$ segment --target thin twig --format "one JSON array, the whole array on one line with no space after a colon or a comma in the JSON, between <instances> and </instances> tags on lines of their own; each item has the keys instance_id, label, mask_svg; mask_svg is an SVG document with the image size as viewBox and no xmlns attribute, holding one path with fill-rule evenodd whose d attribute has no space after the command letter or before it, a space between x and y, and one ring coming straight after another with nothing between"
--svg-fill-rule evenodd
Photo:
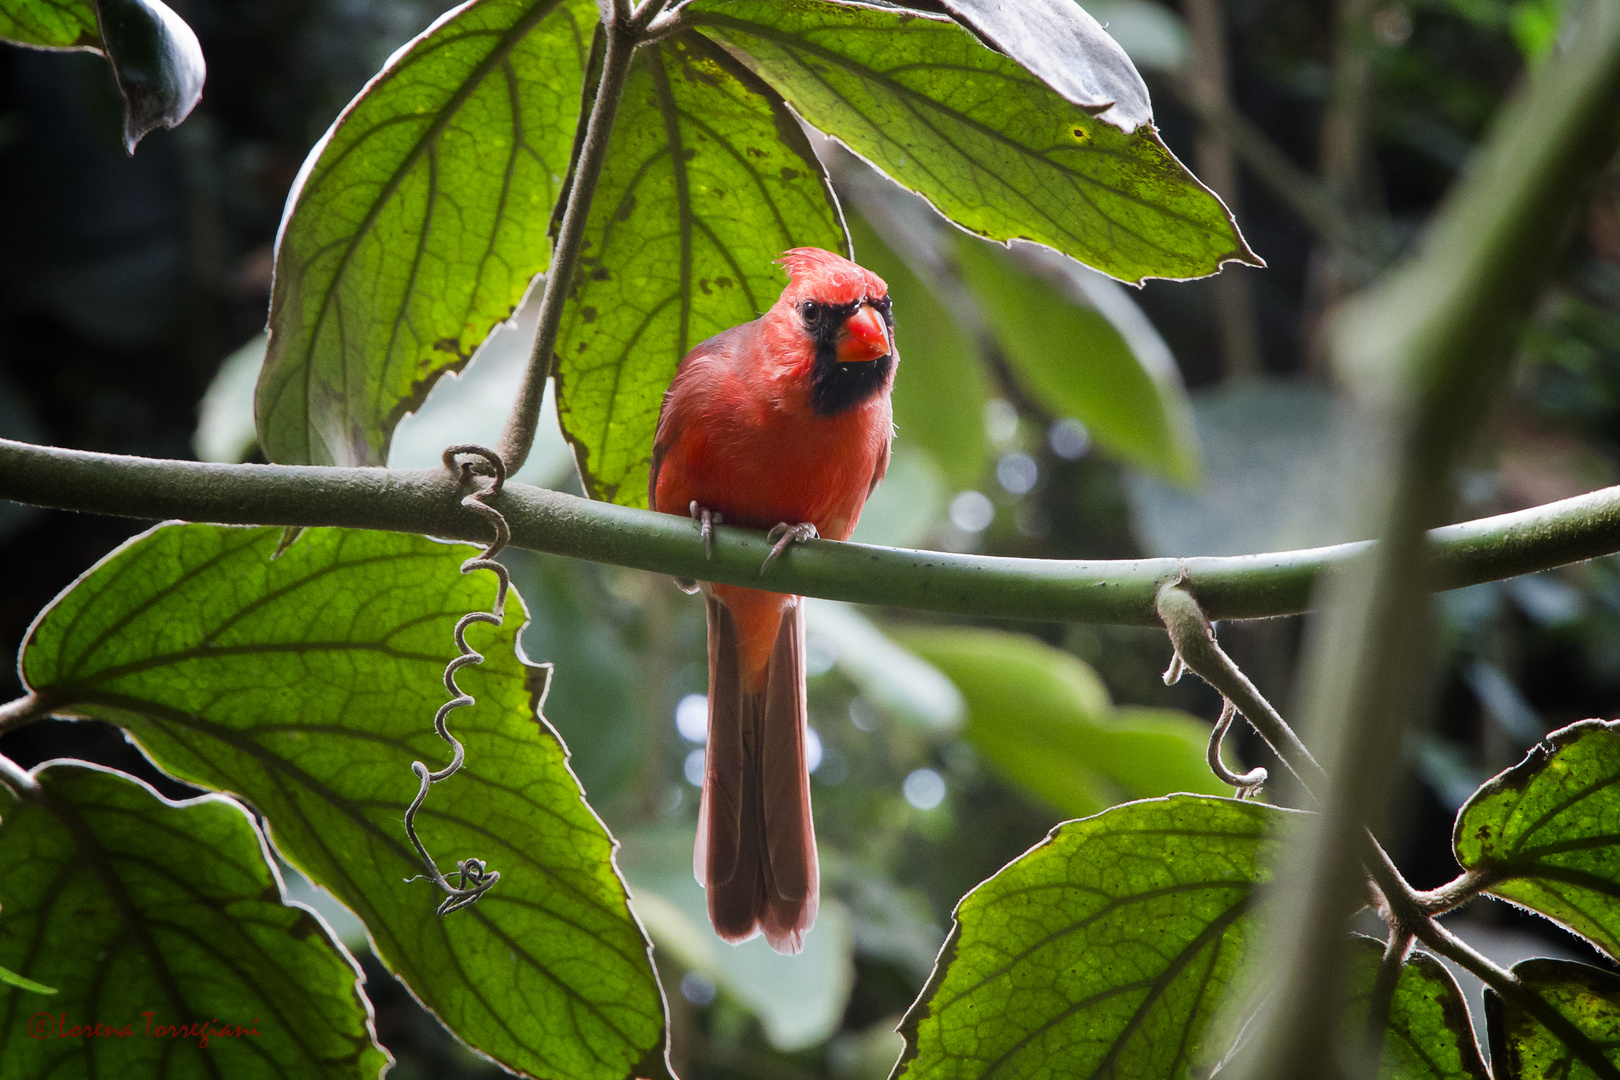
<instances>
[{"instance_id":1,"label":"thin twig","mask_svg":"<svg viewBox=\"0 0 1620 1080\"><path fill-rule=\"evenodd\" d=\"M1223 708L1210 736L1207 749L1207 760L1212 772L1223 782L1236 788L1236 798L1243 799L1254 796L1269 777L1268 771L1261 766L1244 773L1235 773L1228 768L1222 759L1222 744L1238 711L1231 699L1223 697ZM1174 683L1179 677L1183 666L1178 657L1173 659L1170 667L1165 674L1167 684Z\"/></svg>"},{"instance_id":2,"label":"thin twig","mask_svg":"<svg viewBox=\"0 0 1620 1080\"><path fill-rule=\"evenodd\" d=\"M1181 84L1172 84L1203 125L1224 140L1243 164L1279 198L1298 220L1332 246L1358 245L1364 258L1372 258L1374 248L1364 241L1355 222L1318 179L1295 163L1260 127L1236 109L1196 99Z\"/></svg>"},{"instance_id":3,"label":"thin twig","mask_svg":"<svg viewBox=\"0 0 1620 1080\"><path fill-rule=\"evenodd\" d=\"M1202 678L1234 705L1268 744L1279 759L1300 781L1306 792L1326 778L1322 768L1292 729L1216 642L1213 628L1196 599L1176 581L1170 581L1157 592L1156 606L1181 663ZM1166 679L1173 673L1180 674L1173 663Z\"/></svg>"},{"instance_id":4,"label":"thin twig","mask_svg":"<svg viewBox=\"0 0 1620 1080\"><path fill-rule=\"evenodd\" d=\"M500 879L500 872L488 870L483 859L464 858L451 873L459 878L459 885L451 885L421 841L415 829L415 817L433 785L447 779L459 771L465 761L465 747L448 731L447 718L454 709L475 703L475 699L457 686L454 675L464 666L483 663L484 657L468 645L466 632L475 622L501 626L510 585L509 571L494 558L511 539L506 519L485 501L499 495L506 479L506 468L497 453L476 445L455 445L443 451L444 466L458 477L460 484L474 483L474 474L492 476L490 485L473 491L461 500L463 506L485 518L494 528L495 538L481 553L465 561L459 570L464 574L483 569L497 575L497 593L490 612L474 611L460 617L453 631L459 654L445 667L444 684L453 697L435 713L435 730L453 749L452 761L442 769L433 772L420 760L410 766L420 781L419 791L405 814L405 828L428 873L409 880L425 877L449 895L436 910L441 917L475 902ZM483 469L456 459L470 455L483 459Z\"/></svg>"},{"instance_id":5,"label":"thin twig","mask_svg":"<svg viewBox=\"0 0 1620 1080\"><path fill-rule=\"evenodd\" d=\"M643 27L640 20L653 18L661 4L652 4L636 19L629 18L626 0L615 0L613 20L605 28L606 45L602 70L573 175L541 301L535 341L514 408L501 437L497 451L508 468L515 472L523 466L531 448L546 388L553 369L554 351L564 306L574 284L593 196L607 155L613 124Z\"/></svg>"},{"instance_id":6,"label":"thin twig","mask_svg":"<svg viewBox=\"0 0 1620 1080\"><path fill-rule=\"evenodd\" d=\"M1201 110L1230 111L1229 65L1221 0L1183 0L1182 6L1191 41L1191 57L1186 79L1188 95ZM1257 375L1260 370L1260 339L1251 281L1240 269L1221 272L1214 282L1214 298L1225 373L1228 377ZM1196 140L1197 167L1201 179L1218 194L1234 217L1241 212L1240 177L1230 141L1209 127Z\"/></svg>"}]
</instances>

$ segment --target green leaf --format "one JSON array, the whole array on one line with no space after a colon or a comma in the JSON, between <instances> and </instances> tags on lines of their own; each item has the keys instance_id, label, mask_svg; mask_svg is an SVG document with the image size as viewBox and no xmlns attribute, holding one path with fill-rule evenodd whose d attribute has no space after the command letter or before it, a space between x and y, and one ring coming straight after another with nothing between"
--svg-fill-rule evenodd
<instances>
[{"instance_id":1,"label":"green leaf","mask_svg":"<svg viewBox=\"0 0 1620 1080\"><path fill-rule=\"evenodd\" d=\"M895 317L896 350L901 359L892 395L896 435L895 450L916 446L929 453L955 491L973 486L982 478L989 455L983 424L984 406L989 394L987 376L974 344L935 295L900 258L887 247L862 217L850 216L849 225L857 261L883 278L888 286Z\"/></svg>"},{"instance_id":2,"label":"green leaf","mask_svg":"<svg viewBox=\"0 0 1620 1080\"><path fill-rule=\"evenodd\" d=\"M953 732L961 726L966 714L966 702L955 684L938 669L907 650L870 621L857 606L809 597L804 603L807 632L832 655L834 663L864 697L883 712L924 732Z\"/></svg>"},{"instance_id":3,"label":"green leaf","mask_svg":"<svg viewBox=\"0 0 1620 1080\"><path fill-rule=\"evenodd\" d=\"M142 137L156 128L173 128L183 121L200 99L207 69L195 32L161 0L0 0L0 39L40 48L96 51L107 57L125 105L124 141L131 155Z\"/></svg>"},{"instance_id":4,"label":"green leaf","mask_svg":"<svg viewBox=\"0 0 1620 1080\"><path fill-rule=\"evenodd\" d=\"M7 968L0 967L0 983L38 994L50 995L58 993L57 989L26 978ZM4 927L0 927L2 933Z\"/></svg>"},{"instance_id":5,"label":"green leaf","mask_svg":"<svg viewBox=\"0 0 1620 1080\"><path fill-rule=\"evenodd\" d=\"M1121 280L1194 277L1213 273L1228 259L1258 264L1222 203L1178 162L1149 124L1128 135L1067 101L1012 60L983 46L973 35L954 23L908 11L840 4L824 0L694 0L686 15L702 32L727 45L787 99L801 117L846 145L967 230L998 240L1020 237L1048 245Z\"/></svg>"},{"instance_id":6,"label":"green leaf","mask_svg":"<svg viewBox=\"0 0 1620 1080\"><path fill-rule=\"evenodd\" d=\"M1403 965L1391 1002L1379 1070L1380 1080L1491 1080L1475 1040L1467 1007L1454 977L1438 960L1427 954L1415 951ZM1357 935L1352 941L1345 1046L1358 1046L1366 1036L1367 1007L1384 948L1383 943Z\"/></svg>"},{"instance_id":7,"label":"green leaf","mask_svg":"<svg viewBox=\"0 0 1620 1080\"><path fill-rule=\"evenodd\" d=\"M1543 997L1569 1026L1558 1034L1491 990L1486 990L1485 1005L1492 1062L1498 1080L1579 1080L1600 1075L1583 1056L1601 1055L1612 1067L1620 1065L1620 976L1587 965L1539 957L1516 964L1512 972L1528 990Z\"/></svg>"},{"instance_id":8,"label":"green leaf","mask_svg":"<svg viewBox=\"0 0 1620 1080\"><path fill-rule=\"evenodd\" d=\"M309 156L291 197L278 242L268 355L257 393L259 443L271 460L290 463L383 465L394 424L421 403L436 378L463 365L494 326L511 315L532 278L549 264L549 224L564 183L579 115L586 52L597 10L592 0L472 0L448 14L396 55L351 104Z\"/></svg>"},{"instance_id":9,"label":"green leaf","mask_svg":"<svg viewBox=\"0 0 1620 1080\"><path fill-rule=\"evenodd\" d=\"M1249 946L1254 886L1267 881L1272 832L1286 812L1261 804L1189 795L1118 806L1098 816L1060 825L1042 842L967 895L957 907L955 925L929 983L900 1025L908 1046L895 1073L911 1079L971 1080L993 1076L1049 1076L1175 1078L1216 1063L1224 1048L1207 1042L1208 1028Z\"/></svg>"},{"instance_id":10,"label":"green leaf","mask_svg":"<svg viewBox=\"0 0 1620 1080\"><path fill-rule=\"evenodd\" d=\"M445 868L469 856L485 859L502 878L476 905L442 919L433 912L440 895L426 881L405 882L422 870L401 823L418 786L410 762L445 763L449 750L433 731L433 713L446 698L442 678L458 616L488 606L495 590L490 574L461 575L457 567L475 549L383 532L309 529L275 560L280 530L168 524L137 538L107 557L45 611L30 634L21 664L25 681L55 708L123 724L158 766L194 784L239 793L268 819L275 844L293 864L363 919L379 955L460 1038L510 1068L539 1077L612 1080L662 1075L663 1004L639 928L611 859L612 839L583 801L560 740L536 713L545 682L515 647L524 607L514 595L502 628L472 627L469 642L488 659L457 676L478 704L454 711L448 725L466 745L466 768L430 793L417 822L424 842Z\"/></svg>"},{"instance_id":11,"label":"green leaf","mask_svg":"<svg viewBox=\"0 0 1620 1080\"><path fill-rule=\"evenodd\" d=\"M102 50L94 0L0 0L0 39L36 48Z\"/></svg>"},{"instance_id":12,"label":"green leaf","mask_svg":"<svg viewBox=\"0 0 1620 1080\"><path fill-rule=\"evenodd\" d=\"M376 1078L389 1060L371 1039L369 1008L358 989L359 968L310 911L286 904L261 834L241 805L218 794L172 803L130 776L80 762L59 762L35 771L41 792L22 801L0 786L0 904L0 959L62 988L47 1012L19 990L0 991L0 1072L7 1077L79 1076Z\"/></svg>"},{"instance_id":13,"label":"green leaf","mask_svg":"<svg viewBox=\"0 0 1620 1080\"><path fill-rule=\"evenodd\" d=\"M1136 349L1102 311L1080 304L1004 251L960 235L953 248L957 270L981 301L980 308L1023 387L1050 412L1082 421L1098 442L1128 462L1186 484L1196 479L1198 471L1197 441L1185 388L1161 341L1162 359L1148 342Z\"/></svg>"},{"instance_id":14,"label":"green leaf","mask_svg":"<svg viewBox=\"0 0 1620 1080\"><path fill-rule=\"evenodd\" d=\"M1148 89L1123 48L1105 31L1098 20L1072 0L1022 0L1014 6L995 0L943 0L943 6L959 21L1043 80L1047 85L1084 110L1128 132L1152 121Z\"/></svg>"},{"instance_id":15,"label":"green leaf","mask_svg":"<svg viewBox=\"0 0 1620 1080\"><path fill-rule=\"evenodd\" d=\"M1321 546L1368 538L1367 522L1341 494L1343 466L1359 452L1345 401L1329 388L1299 380L1253 378L1204 387L1192 394L1191 407L1201 459L1199 485L1192 491L1140 473L1127 474L1125 485L1131 508L1131 526L1146 556L1174 556L1250 554Z\"/></svg>"},{"instance_id":16,"label":"green leaf","mask_svg":"<svg viewBox=\"0 0 1620 1080\"><path fill-rule=\"evenodd\" d=\"M685 354L704 339L763 314L775 301L786 279L772 261L783 251L800 245L849 250L838 208L819 164L793 117L774 93L723 51L699 36L685 34L640 50L633 62L589 218L581 262L560 327L555 375L560 420L590 491L599 498L644 507L652 442L663 394Z\"/></svg>"},{"instance_id":17,"label":"green leaf","mask_svg":"<svg viewBox=\"0 0 1620 1080\"><path fill-rule=\"evenodd\" d=\"M1453 844L1459 861L1491 893L1539 912L1583 937L1613 957L1620 957L1620 792L1620 722L1585 720L1554 732L1532 750L1524 762L1490 780L1476 792L1458 813Z\"/></svg>"},{"instance_id":18,"label":"green leaf","mask_svg":"<svg viewBox=\"0 0 1620 1080\"><path fill-rule=\"evenodd\" d=\"M1208 769L1204 756L1210 728L1192 717L1169 710L1113 709L1106 689L1094 671L1077 657L1025 635L989 630L939 629L897 635L899 641L945 673L959 688L967 702L968 716L964 734L1000 776L1067 815L1082 816L1129 798L1151 797L1177 792L1216 794L1231 793Z\"/></svg>"}]
</instances>

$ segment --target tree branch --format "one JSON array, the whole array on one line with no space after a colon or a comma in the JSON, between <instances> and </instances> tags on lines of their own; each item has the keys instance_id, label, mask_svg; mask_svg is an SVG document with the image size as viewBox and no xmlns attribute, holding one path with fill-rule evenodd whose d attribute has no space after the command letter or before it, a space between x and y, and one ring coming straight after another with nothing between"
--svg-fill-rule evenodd
<instances>
[{"instance_id":1,"label":"tree branch","mask_svg":"<svg viewBox=\"0 0 1620 1080\"><path fill-rule=\"evenodd\" d=\"M1176 576L1212 619L1263 618L1307 611L1318 576L1366 554L1368 542L1250 556L1077 561L996 558L820 541L795 544L761 579L759 568L768 549L760 533L726 527L716 530L715 558L709 562L689 520L595 501L511 482L494 503L509 520L516 547L727 584L758 585L857 603L1027 619L1161 626L1155 593ZM129 457L39 446L0 439L0 498L59 509L137 518L283 526L332 526L416 532L483 544L488 538L488 523L460 506L454 478L443 470L406 472L369 468L214 464ZM1522 511L1436 529L1430 535L1435 587L1449 590L1620 552L1620 486Z\"/></svg>"}]
</instances>

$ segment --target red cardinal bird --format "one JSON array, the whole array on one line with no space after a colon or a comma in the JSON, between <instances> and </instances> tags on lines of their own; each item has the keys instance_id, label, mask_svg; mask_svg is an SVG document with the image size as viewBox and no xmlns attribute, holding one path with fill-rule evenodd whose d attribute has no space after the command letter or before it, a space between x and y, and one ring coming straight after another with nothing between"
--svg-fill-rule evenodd
<instances>
[{"instance_id":1,"label":"red cardinal bird","mask_svg":"<svg viewBox=\"0 0 1620 1080\"><path fill-rule=\"evenodd\" d=\"M846 540L889 462L892 431L890 394L897 360L886 284L878 276L837 255L817 248L797 248L779 257L791 280L769 312L701 343L685 357L663 401L651 462L648 499L653 509L699 519L706 543L712 522L769 530L777 542L765 566L792 541L818 537ZM705 582L709 662L709 730L694 871L707 890L711 922L720 937L735 944L762 932L777 952L798 953L818 910L819 880L806 762L805 628L800 597Z\"/></svg>"}]
</instances>

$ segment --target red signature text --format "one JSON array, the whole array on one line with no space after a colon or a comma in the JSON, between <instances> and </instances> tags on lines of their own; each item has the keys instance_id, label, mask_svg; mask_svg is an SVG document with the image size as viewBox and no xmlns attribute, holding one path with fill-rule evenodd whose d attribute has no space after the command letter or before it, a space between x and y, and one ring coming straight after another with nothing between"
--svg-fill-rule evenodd
<instances>
[{"instance_id":1,"label":"red signature text","mask_svg":"<svg viewBox=\"0 0 1620 1080\"><path fill-rule=\"evenodd\" d=\"M167 1024L154 1021L155 1011L145 1011L140 1014L144 1022L119 1025L105 1022L79 1023L70 1021L67 1013L53 1014L42 1012L31 1015L28 1024L28 1035L35 1039L92 1039L157 1038L195 1040L200 1048L206 1048L216 1039L235 1039L260 1036L257 1016L249 1025L221 1023L218 1017L189 1023Z\"/></svg>"}]
</instances>

